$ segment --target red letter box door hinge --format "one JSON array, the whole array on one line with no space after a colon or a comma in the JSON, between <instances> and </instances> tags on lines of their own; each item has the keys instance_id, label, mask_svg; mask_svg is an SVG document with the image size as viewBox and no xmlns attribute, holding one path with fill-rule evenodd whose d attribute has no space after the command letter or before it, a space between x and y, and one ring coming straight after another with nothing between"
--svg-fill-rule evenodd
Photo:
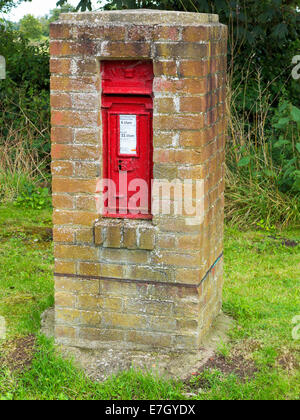
<instances>
[{"instance_id":1,"label":"red letter box door hinge","mask_svg":"<svg viewBox=\"0 0 300 420\"><path fill-rule=\"evenodd\" d=\"M151 184L153 168L152 124L153 101L151 96L133 94L129 96L130 90L126 91L126 96L120 96L121 88L125 90L126 80L121 83L116 89L119 95L112 94L102 94L102 103L103 143L103 177L106 181L104 191L105 197L103 215L109 217L136 218L151 218ZM132 87L134 74L131 69L127 74L125 66L124 73L124 79L128 79ZM113 74L111 62L108 62L109 75ZM117 73L116 84L120 79L120 67ZM124 62L112 62L116 67ZM114 83L111 79L109 86L114 88ZM132 66L132 62L125 62L126 66ZM103 69L101 74L105 74L105 64ZM137 78L137 86L139 81Z\"/></svg>"}]
</instances>

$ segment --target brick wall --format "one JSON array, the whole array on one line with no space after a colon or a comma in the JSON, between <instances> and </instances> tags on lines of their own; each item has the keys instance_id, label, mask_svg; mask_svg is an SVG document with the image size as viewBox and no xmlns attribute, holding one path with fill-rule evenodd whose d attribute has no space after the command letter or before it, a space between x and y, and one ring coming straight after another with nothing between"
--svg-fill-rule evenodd
<instances>
[{"instance_id":1,"label":"brick wall","mask_svg":"<svg viewBox=\"0 0 300 420\"><path fill-rule=\"evenodd\" d=\"M198 347L221 308L223 274L222 267L224 190L225 92L227 28L219 23L216 15L169 12L107 12L62 15L61 20L51 25L51 62L52 156L56 290L56 338L58 342L83 347L109 346L114 341L130 347L166 347L176 349L193 349ZM153 86L154 100L153 134L154 154L154 179L204 179L205 208L204 223L199 226L186 223L187 215L155 215L152 221L107 219L97 213L95 194L102 171L101 89L100 62L104 59L153 59L155 77Z\"/></svg>"}]
</instances>

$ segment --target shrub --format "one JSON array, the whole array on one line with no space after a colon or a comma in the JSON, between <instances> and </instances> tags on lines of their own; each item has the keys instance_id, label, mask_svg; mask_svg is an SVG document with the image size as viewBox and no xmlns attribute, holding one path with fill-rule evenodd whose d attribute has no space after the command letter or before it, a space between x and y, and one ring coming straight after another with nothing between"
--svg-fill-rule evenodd
<instances>
[{"instance_id":1,"label":"shrub","mask_svg":"<svg viewBox=\"0 0 300 420\"><path fill-rule=\"evenodd\" d=\"M291 192L300 193L300 109L285 100L280 105L276 111L272 121L273 132L272 143L272 157L275 165L281 168L279 175L274 180L278 186L279 189L284 192Z\"/></svg>"},{"instance_id":2,"label":"shrub","mask_svg":"<svg viewBox=\"0 0 300 420\"><path fill-rule=\"evenodd\" d=\"M226 217L228 221L243 227L255 226L262 220L268 225L284 226L300 223L300 199L299 180L300 150L299 139L299 109L286 101L281 101L279 106L274 110L272 96L269 91L261 82L261 74L257 70L256 79L256 99L252 99L252 108L248 109L245 98L245 105L241 112L240 106L241 96L241 86L236 87L228 80L227 113L229 130L226 151L227 172L226 177ZM243 81L244 95L247 96L247 78ZM251 122L250 115L255 115L255 119ZM252 76L249 80L253 84Z\"/></svg>"},{"instance_id":3,"label":"shrub","mask_svg":"<svg viewBox=\"0 0 300 420\"><path fill-rule=\"evenodd\" d=\"M47 184L50 178L50 117L49 84L49 61L48 44L41 44L37 46L33 46L18 32L9 25L0 21L0 54L6 58L7 70L6 80L0 80L0 177L2 181L0 188L0 201L15 200L18 195L24 192L25 185L37 185L42 182Z\"/></svg>"},{"instance_id":4,"label":"shrub","mask_svg":"<svg viewBox=\"0 0 300 420\"><path fill-rule=\"evenodd\" d=\"M23 192L18 196L15 202L15 206L34 209L40 210L51 206L51 198L48 189L46 188L37 187L29 183L25 184Z\"/></svg>"}]
</instances>

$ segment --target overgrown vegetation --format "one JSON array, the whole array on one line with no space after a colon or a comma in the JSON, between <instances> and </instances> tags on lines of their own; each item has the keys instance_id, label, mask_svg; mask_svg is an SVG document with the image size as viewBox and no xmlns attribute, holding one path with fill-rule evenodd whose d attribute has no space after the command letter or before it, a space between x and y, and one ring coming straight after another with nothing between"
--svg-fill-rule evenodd
<instances>
[{"instance_id":1,"label":"overgrown vegetation","mask_svg":"<svg viewBox=\"0 0 300 420\"><path fill-rule=\"evenodd\" d=\"M280 100L278 107L274 108L274 101L268 87L262 84L260 71L254 71L257 91L257 99L253 101L252 107L248 107L247 100L248 91L247 83L253 83L252 76L248 74L251 64L247 63L247 67L240 70L244 75L242 84L235 87L234 74L228 79L227 97L228 137L226 151L226 161L227 165L226 178L226 213L227 221L241 227L255 226L262 219L266 225L275 225L280 226L295 225L299 224L300 185L300 109L287 100ZM240 103L244 104L242 109Z\"/></svg>"},{"instance_id":2,"label":"overgrown vegetation","mask_svg":"<svg viewBox=\"0 0 300 420\"><path fill-rule=\"evenodd\" d=\"M5 202L13 201L27 192L30 188L35 189L42 186L47 187L50 179L50 125L49 116L50 112L49 99L49 64L48 43L42 43L37 46L31 45L29 41L7 24L0 21L0 54L6 58L7 70L7 76L5 80L0 80L0 201Z\"/></svg>"},{"instance_id":3,"label":"overgrown vegetation","mask_svg":"<svg viewBox=\"0 0 300 420\"><path fill-rule=\"evenodd\" d=\"M0 276L0 315L5 317L8 327L7 340L0 342L0 399L72 400L77 399L146 399L213 399L269 399L299 399L300 387L299 364L300 360L299 342L293 339L292 333L294 326L292 320L298 314L300 301L299 273L296 268L299 264L300 230L291 230L278 233L274 228L271 233L262 226L259 231L240 232L235 228L227 228L225 235L225 268L224 311L235 319L236 323L230 334L231 340L229 344L219 343L219 350L206 368L194 374L183 383L132 370L110 378L102 383L94 383L75 367L72 361L63 359L54 347L52 342L39 334L40 314L53 303L53 263L51 233L51 215L49 211L26 210L9 207L0 207L0 253L1 257Z\"/></svg>"},{"instance_id":4,"label":"overgrown vegetation","mask_svg":"<svg viewBox=\"0 0 300 420\"><path fill-rule=\"evenodd\" d=\"M50 10L49 14L41 17L34 17L33 15L29 14L26 15L18 22L13 23L13 28L20 31L23 36L32 41L41 41L46 40L49 36L50 27L50 23L58 20L60 13L75 12L76 8L67 3L66 3L59 8L55 8Z\"/></svg>"},{"instance_id":5,"label":"overgrown vegetation","mask_svg":"<svg viewBox=\"0 0 300 420\"><path fill-rule=\"evenodd\" d=\"M300 223L300 141L299 137L300 101L300 82L291 77L292 57L299 52L299 14L296 9L297 1L270 0L260 1L246 1L162 0L153 1L123 0L111 0L103 7L107 9L143 7L196 12L208 12L219 13L221 22L229 25L228 75L228 94L227 113L229 128L227 141L226 214L228 222L244 227L255 226L262 221L266 225L286 226ZM35 202L31 194L24 199L29 190L39 195L39 188L49 187L50 174L49 105L49 59L47 42L33 43L17 30L18 26L0 21L0 55L6 56L8 73L6 80L0 82L0 200L7 202L23 197L18 203ZM57 8L53 10L44 22L40 22L43 27L43 37L47 33L49 22L56 19L61 11ZM89 0L80 0L78 9L84 10L92 8ZM4 11L14 3L9 0L1 0L0 10ZM64 12L73 8L64 0L57 2Z\"/></svg>"}]
</instances>

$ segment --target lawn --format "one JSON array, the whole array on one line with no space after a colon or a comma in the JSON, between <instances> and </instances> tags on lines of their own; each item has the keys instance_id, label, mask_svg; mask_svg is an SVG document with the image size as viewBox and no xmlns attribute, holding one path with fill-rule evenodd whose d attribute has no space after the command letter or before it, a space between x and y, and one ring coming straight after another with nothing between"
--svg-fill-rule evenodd
<instances>
[{"instance_id":1,"label":"lawn","mask_svg":"<svg viewBox=\"0 0 300 420\"><path fill-rule=\"evenodd\" d=\"M266 232L260 229L241 233L235 228L227 227L225 235L225 282L223 311L235 319L235 327L230 331L230 344L221 343L214 363L184 383L161 379L149 374L144 374L132 370L111 378L102 383L93 383L68 360L63 359L56 350L52 341L39 334L40 314L53 303L53 261L51 235L51 211L26 211L10 207L0 207L0 316L5 318L7 325L7 338L0 342L0 399L197 399L300 399L299 346L292 321L295 317L300 315L300 244L300 231L296 229L282 232Z\"/></svg>"}]
</instances>

